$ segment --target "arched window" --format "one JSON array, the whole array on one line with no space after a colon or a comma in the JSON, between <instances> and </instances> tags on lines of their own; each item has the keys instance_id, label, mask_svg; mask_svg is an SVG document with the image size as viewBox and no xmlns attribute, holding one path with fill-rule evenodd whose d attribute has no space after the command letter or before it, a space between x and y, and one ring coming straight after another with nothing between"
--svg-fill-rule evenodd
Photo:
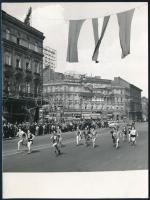
<instances>
[{"instance_id":1,"label":"arched window","mask_svg":"<svg viewBox=\"0 0 150 200\"><path fill-rule=\"evenodd\" d=\"M25 62L25 69L27 70L31 70L31 62L29 58L27 58Z\"/></svg>"},{"instance_id":2,"label":"arched window","mask_svg":"<svg viewBox=\"0 0 150 200\"><path fill-rule=\"evenodd\" d=\"M21 68L21 57L17 55L16 58L16 68Z\"/></svg>"},{"instance_id":3,"label":"arched window","mask_svg":"<svg viewBox=\"0 0 150 200\"><path fill-rule=\"evenodd\" d=\"M40 68L39 70L40 66L38 62L39 61L35 61L34 68L34 72L36 73L40 73Z\"/></svg>"},{"instance_id":4,"label":"arched window","mask_svg":"<svg viewBox=\"0 0 150 200\"><path fill-rule=\"evenodd\" d=\"M38 51L38 44L36 42L34 45L34 49L37 53Z\"/></svg>"},{"instance_id":5,"label":"arched window","mask_svg":"<svg viewBox=\"0 0 150 200\"><path fill-rule=\"evenodd\" d=\"M6 29L6 39L9 40L10 40L10 30L8 29Z\"/></svg>"},{"instance_id":6,"label":"arched window","mask_svg":"<svg viewBox=\"0 0 150 200\"><path fill-rule=\"evenodd\" d=\"M5 52L4 57L4 64L6 64L10 66L11 64L11 62L12 56L10 52Z\"/></svg>"},{"instance_id":7,"label":"arched window","mask_svg":"<svg viewBox=\"0 0 150 200\"><path fill-rule=\"evenodd\" d=\"M26 83L26 92L27 94L31 93L31 88L30 83Z\"/></svg>"}]
</instances>

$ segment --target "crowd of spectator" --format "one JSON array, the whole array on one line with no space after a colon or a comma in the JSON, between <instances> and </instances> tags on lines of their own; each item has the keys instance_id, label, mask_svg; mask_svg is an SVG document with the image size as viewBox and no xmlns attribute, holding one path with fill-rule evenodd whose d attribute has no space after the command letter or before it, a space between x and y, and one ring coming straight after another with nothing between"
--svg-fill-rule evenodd
<instances>
[{"instance_id":1,"label":"crowd of spectator","mask_svg":"<svg viewBox=\"0 0 150 200\"><path fill-rule=\"evenodd\" d=\"M4 122L3 125L3 138L15 138L20 127L25 133L29 129L31 133L32 133L35 135L40 135L51 134L56 127L57 126L59 126L62 132L66 132L71 131L71 132L76 130L77 126L82 130L87 126L91 127L92 126L96 128L106 128L108 127L108 123L107 121L103 121L99 119L95 120L91 119L86 120L81 119L83 120L77 119L79 120L64 120L63 122L52 120L48 122L42 123L35 123L37 122L31 123L32 124L26 122L20 123L14 123Z\"/></svg>"}]
</instances>

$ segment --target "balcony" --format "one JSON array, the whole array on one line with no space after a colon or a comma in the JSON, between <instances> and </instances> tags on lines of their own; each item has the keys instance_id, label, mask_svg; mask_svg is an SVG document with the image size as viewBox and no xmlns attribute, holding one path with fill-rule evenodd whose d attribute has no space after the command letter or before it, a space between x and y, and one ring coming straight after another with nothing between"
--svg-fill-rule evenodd
<instances>
[{"instance_id":1,"label":"balcony","mask_svg":"<svg viewBox=\"0 0 150 200\"><path fill-rule=\"evenodd\" d=\"M11 75L12 77L12 65L5 64L4 72L5 76L9 78Z\"/></svg>"},{"instance_id":2,"label":"balcony","mask_svg":"<svg viewBox=\"0 0 150 200\"><path fill-rule=\"evenodd\" d=\"M26 70L25 78L26 82L28 82L32 81L33 75L32 76L32 71L28 70Z\"/></svg>"},{"instance_id":3,"label":"balcony","mask_svg":"<svg viewBox=\"0 0 150 200\"><path fill-rule=\"evenodd\" d=\"M23 70L21 68L17 67L15 69L15 74L16 80L21 81L23 78Z\"/></svg>"}]
</instances>

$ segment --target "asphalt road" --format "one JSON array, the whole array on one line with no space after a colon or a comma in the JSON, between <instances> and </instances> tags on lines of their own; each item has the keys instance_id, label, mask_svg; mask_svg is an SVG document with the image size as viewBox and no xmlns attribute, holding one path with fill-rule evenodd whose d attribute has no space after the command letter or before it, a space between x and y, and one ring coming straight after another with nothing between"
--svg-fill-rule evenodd
<instances>
[{"instance_id":1,"label":"asphalt road","mask_svg":"<svg viewBox=\"0 0 150 200\"><path fill-rule=\"evenodd\" d=\"M54 151L50 142L50 135L41 136L37 136L34 141L32 152L31 154L27 154L27 146L22 146L22 151L18 153L17 150L17 143L18 139L8 140L3 141L3 171L6 172L75 172L106 171L112 171L133 170L148 169L148 123L137 123L136 128L139 134L136 146L132 146L127 142L129 141L123 142L121 138L120 149L115 149L112 144L112 140L110 132L110 129L102 129L98 130L98 136L96 142L96 146L94 149L91 145L87 147L82 144L82 143L78 146L76 146L75 133L63 133L63 147L61 148L62 154L56 158Z\"/></svg>"}]
</instances>

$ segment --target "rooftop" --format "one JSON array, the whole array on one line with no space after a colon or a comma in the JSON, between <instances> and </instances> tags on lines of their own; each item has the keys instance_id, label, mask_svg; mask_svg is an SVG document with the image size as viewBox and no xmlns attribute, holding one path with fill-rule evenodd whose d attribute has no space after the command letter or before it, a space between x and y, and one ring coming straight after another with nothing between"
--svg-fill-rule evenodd
<instances>
[{"instance_id":1,"label":"rooftop","mask_svg":"<svg viewBox=\"0 0 150 200\"><path fill-rule=\"evenodd\" d=\"M2 9L2 23L4 19L5 20L6 20L17 25L18 26L19 26L29 32L36 35L42 39L46 38L45 37L42 32L30 26L25 24L25 23L10 15L4 11Z\"/></svg>"}]
</instances>

